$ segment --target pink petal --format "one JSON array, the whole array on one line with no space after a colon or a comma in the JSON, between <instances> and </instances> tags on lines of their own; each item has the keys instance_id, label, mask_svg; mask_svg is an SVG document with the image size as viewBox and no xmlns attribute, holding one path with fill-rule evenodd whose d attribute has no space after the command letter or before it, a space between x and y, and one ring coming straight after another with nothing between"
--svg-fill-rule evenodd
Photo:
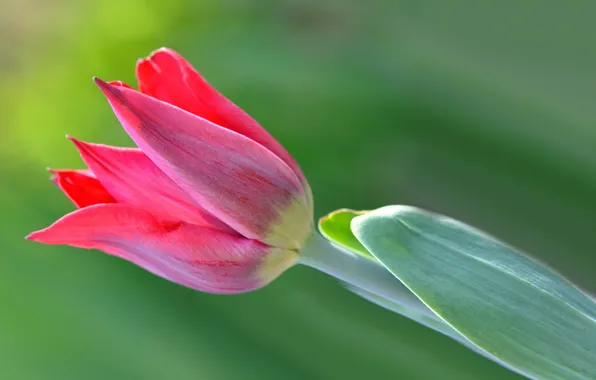
<instances>
[{"instance_id":1,"label":"pink petal","mask_svg":"<svg viewBox=\"0 0 596 380\"><path fill-rule=\"evenodd\" d=\"M179 107L185 110L219 125L239 133L257 142L271 151L291 167L306 187L307 183L299 166L287 151L261 126L251 117L215 89L193 68L191 64L176 52L166 47L153 52L148 58L138 60L136 72L140 91L161 100Z\"/></svg>"},{"instance_id":2,"label":"pink petal","mask_svg":"<svg viewBox=\"0 0 596 380\"><path fill-rule=\"evenodd\" d=\"M300 181L289 167L271 152L252 140L159 100L123 87L114 87L96 78L97 83L108 99L117 116L130 136L150 159L167 175L171 178L197 202L214 215L247 238L258 239L270 245L285 248L298 248L311 231L312 219L308 196Z\"/></svg>"},{"instance_id":3,"label":"pink petal","mask_svg":"<svg viewBox=\"0 0 596 380\"><path fill-rule=\"evenodd\" d=\"M116 201L95 176L89 170L61 170L49 169L52 174L51 179L79 209L80 208L102 203L115 203Z\"/></svg>"},{"instance_id":4,"label":"pink petal","mask_svg":"<svg viewBox=\"0 0 596 380\"><path fill-rule=\"evenodd\" d=\"M86 164L118 202L139 207L163 219L183 221L204 226L209 226L230 233L235 233L232 229L203 209L155 165L141 150L134 148L122 148L99 144L88 143L69 137L78 149L82 158Z\"/></svg>"},{"instance_id":5,"label":"pink petal","mask_svg":"<svg viewBox=\"0 0 596 380\"><path fill-rule=\"evenodd\" d=\"M131 89L133 89L133 87L129 85L122 81L111 81L110 84L117 87L123 87Z\"/></svg>"},{"instance_id":6,"label":"pink petal","mask_svg":"<svg viewBox=\"0 0 596 380\"><path fill-rule=\"evenodd\" d=\"M82 248L98 249L127 260L157 275L184 286L202 291L214 293L235 293L249 291L264 286L296 262L297 253L269 247L259 242L208 228L181 222L174 223L160 221L147 212L127 205L119 204L93 206L79 210L65 216L46 229L32 233L27 239L47 244L64 244Z\"/></svg>"}]
</instances>

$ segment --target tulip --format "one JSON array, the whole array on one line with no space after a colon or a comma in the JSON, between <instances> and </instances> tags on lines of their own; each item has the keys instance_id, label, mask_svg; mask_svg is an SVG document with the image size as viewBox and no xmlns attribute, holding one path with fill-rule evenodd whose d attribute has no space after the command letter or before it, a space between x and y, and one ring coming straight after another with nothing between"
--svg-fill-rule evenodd
<instances>
[{"instance_id":1,"label":"tulip","mask_svg":"<svg viewBox=\"0 0 596 380\"><path fill-rule=\"evenodd\" d=\"M279 143L251 117L212 87L185 59L170 49L163 48L138 61L136 68L139 91L119 81L108 83L98 79L94 80L106 97L115 114L138 148L123 148L84 142L70 137L88 168L84 170L51 170L54 182L78 208L45 229L31 233L27 239L48 244L63 244L83 248L100 250L131 262L157 275L189 288L212 293L237 293L250 291L266 285L298 261L300 251L313 230L313 206L310 188L297 163Z\"/></svg>"}]
</instances>

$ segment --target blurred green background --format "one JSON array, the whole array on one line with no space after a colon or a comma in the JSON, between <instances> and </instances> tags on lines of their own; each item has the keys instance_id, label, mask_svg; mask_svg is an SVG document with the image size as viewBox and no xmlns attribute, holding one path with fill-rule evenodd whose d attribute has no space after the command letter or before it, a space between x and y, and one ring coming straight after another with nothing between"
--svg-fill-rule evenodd
<instances>
[{"instance_id":1,"label":"blurred green background","mask_svg":"<svg viewBox=\"0 0 596 380\"><path fill-rule=\"evenodd\" d=\"M314 0L295 1L111 0L94 1L54 0L0 0L0 163L0 211L0 379L12 379L514 379L518 377L443 336L363 300L343 289L336 281L308 268L293 268L267 288L247 295L215 296L191 291L156 277L124 261L95 252L26 242L22 238L73 209L68 200L47 180L46 167L82 167L74 147L63 137L67 133L84 140L119 145L131 145L91 77L134 83L134 60L165 44L184 54L216 87L259 120L299 160L315 192L317 217L340 207L367 209L389 204L411 204L438 211L477 226L543 260L594 293L596 261L596 51L594 47L596 3L588 1L366 1Z\"/></svg>"}]
</instances>

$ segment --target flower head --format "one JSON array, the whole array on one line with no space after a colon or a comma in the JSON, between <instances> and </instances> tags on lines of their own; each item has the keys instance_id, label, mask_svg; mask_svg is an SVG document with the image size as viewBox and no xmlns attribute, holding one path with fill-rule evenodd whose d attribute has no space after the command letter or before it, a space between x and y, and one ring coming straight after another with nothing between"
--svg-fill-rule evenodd
<instances>
[{"instance_id":1,"label":"flower head","mask_svg":"<svg viewBox=\"0 0 596 380\"><path fill-rule=\"evenodd\" d=\"M63 217L47 228L33 233L27 238L39 242L97 249L132 262L155 274L190 288L215 293L233 293L249 291L264 286L297 261L298 252L312 231L312 196L308 183L296 162L278 142L251 117L214 89L187 61L174 51L163 48L138 61L136 71L140 92L119 81L109 83L95 79L124 128L139 148L124 148L88 143L70 137L88 168L84 170L52 170L53 180L79 209Z\"/></svg>"}]
</instances>

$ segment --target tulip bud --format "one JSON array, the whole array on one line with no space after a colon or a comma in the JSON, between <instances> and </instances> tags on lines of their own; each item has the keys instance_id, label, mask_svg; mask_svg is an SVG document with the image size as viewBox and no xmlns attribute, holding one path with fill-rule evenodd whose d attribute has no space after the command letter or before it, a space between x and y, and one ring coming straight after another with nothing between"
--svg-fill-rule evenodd
<instances>
[{"instance_id":1,"label":"tulip bud","mask_svg":"<svg viewBox=\"0 0 596 380\"><path fill-rule=\"evenodd\" d=\"M130 261L155 274L190 288L213 293L234 293L250 291L264 286L298 261L300 250L312 232L313 201L310 187L298 165L282 146L252 118L209 85L189 63L171 49L161 49L136 64L140 92L121 82L109 83L95 79L121 123L139 148L123 148L87 143L71 138L89 169L84 171L55 171L54 180L79 209L65 216L46 229L32 233L29 239L48 244L64 244L84 248L94 248Z\"/></svg>"}]
</instances>

